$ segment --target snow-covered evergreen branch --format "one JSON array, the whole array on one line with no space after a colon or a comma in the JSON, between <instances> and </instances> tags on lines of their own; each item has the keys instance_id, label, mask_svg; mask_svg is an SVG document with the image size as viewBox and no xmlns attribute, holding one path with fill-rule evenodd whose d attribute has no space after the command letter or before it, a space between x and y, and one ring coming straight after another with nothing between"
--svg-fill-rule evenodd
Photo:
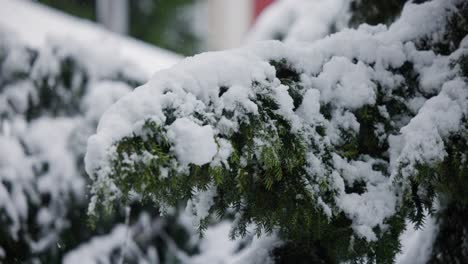
<instances>
[{"instance_id":1,"label":"snow-covered evergreen branch","mask_svg":"<svg viewBox=\"0 0 468 264\"><path fill-rule=\"evenodd\" d=\"M466 175L468 92L466 67L468 47L467 24L457 18L468 15L468 5L463 1L435 0L421 4L407 3L400 18L389 27L362 25L356 29L347 29L310 44L298 43L263 42L236 50L203 54L187 59L170 69L158 72L151 80L117 102L105 113L98 126L97 134L89 138L86 158L86 170L94 182L90 212L94 215L97 206L110 207L115 200L129 201L135 199L154 201L162 212L185 201L194 213L196 224L203 230L212 215L222 216L228 210L235 212L236 218L232 233L233 237L245 235L247 225L256 224L258 233L278 231L282 239L295 243L306 250L316 249L322 258L331 262L358 259L389 263L400 248L398 237L405 227L403 220L407 217L422 225L425 210L432 211L434 196L444 194L440 189L454 173Z\"/></svg>"}]
</instances>

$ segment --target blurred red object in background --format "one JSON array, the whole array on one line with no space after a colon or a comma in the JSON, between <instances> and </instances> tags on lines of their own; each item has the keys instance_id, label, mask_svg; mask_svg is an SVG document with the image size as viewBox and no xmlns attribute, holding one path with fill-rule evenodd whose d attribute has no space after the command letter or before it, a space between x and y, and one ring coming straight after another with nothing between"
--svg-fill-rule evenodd
<instances>
[{"instance_id":1,"label":"blurred red object in background","mask_svg":"<svg viewBox=\"0 0 468 264\"><path fill-rule=\"evenodd\" d=\"M254 14L253 21L260 15L264 8L265 8L275 0L255 0L254 10Z\"/></svg>"}]
</instances>

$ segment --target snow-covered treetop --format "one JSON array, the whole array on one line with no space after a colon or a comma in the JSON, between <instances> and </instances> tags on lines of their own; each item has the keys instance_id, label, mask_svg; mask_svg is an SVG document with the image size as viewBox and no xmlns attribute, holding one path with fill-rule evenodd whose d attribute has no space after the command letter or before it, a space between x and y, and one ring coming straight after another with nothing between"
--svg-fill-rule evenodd
<instances>
[{"instance_id":1,"label":"snow-covered treetop","mask_svg":"<svg viewBox=\"0 0 468 264\"><path fill-rule=\"evenodd\" d=\"M203 229L211 215L222 215L228 207L237 214L232 236L244 235L246 226L256 224L258 232L278 230L284 240L304 241L304 233L332 244L339 261L361 256L373 259L392 259L399 247L398 235L404 228L404 217L422 222L424 208L431 209L435 193L431 180L436 175L445 175L444 167L450 157L463 163L467 138L468 93L466 62L468 49L467 26L457 22L457 15L468 13L468 5L462 0L435 0L421 4L408 3L397 21L389 27L362 25L356 29L347 29L311 43L265 41L237 50L202 54L186 59L170 69L157 72L150 81L124 97L107 110L99 123L97 133L89 139L86 157L86 170L94 182L90 212L95 214L96 206L110 206L115 199L141 199L155 201L163 212L183 200L188 200L188 209L193 211L195 223ZM336 242L343 237L351 238L343 245Z\"/></svg>"}]
</instances>

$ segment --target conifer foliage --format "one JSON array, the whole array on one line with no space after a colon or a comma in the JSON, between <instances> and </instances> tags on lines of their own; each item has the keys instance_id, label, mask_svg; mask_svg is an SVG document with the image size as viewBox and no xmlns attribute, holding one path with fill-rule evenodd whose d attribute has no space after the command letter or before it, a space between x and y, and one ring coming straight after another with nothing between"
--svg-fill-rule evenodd
<instances>
[{"instance_id":1,"label":"conifer foliage","mask_svg":"<svg viewBox=\"0 0 468 264\"><path fill-rule=\"evenodd\" d=\"M400 17L391 25L362 25L355 29L347 29L312 43L263 42L236 50L203 54L190 58L170 69L159 72L151 80L111 106L101 120L97 133L90 138L85 159L87 171L93 182L90 214L99 214L101 207L108 209L116 202L148 201L156 204L163 213L186 203L202 233L215 218L233 215L232 238L244 237L252 225L257 234L276 232L285 244L272 252L280 263L296 260L320 263L356 262L391 263L401 247L399 237L405 228L405 220L409 219L422 229L427 214L441 214L443 231L449 229L447 216L456 209L460 218L451 220L466 231L466 205L462 186L467 186L468 90L466 71L468 45L466 20L468 9L466 2L457 0L434 0L423 3L406 3ZM446 249L442 243L434 261L451 258L454 263L466 261L466 234L447 237L441 232L438 237L458 245ZM440 199L440 206L436 208L436 198Z\"/></svg>"}]
</instances>

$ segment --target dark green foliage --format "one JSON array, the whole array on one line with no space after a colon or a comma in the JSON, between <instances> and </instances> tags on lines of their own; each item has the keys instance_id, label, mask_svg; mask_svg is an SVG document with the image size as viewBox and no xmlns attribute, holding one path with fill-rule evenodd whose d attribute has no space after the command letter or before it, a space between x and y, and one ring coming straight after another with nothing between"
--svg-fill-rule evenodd
<instances>
[{"instance_id":1,"label":"dark green foliage","mask_svg":"<svg viewBox=\"0 0 468 264\"><path fill-rule=\"evenodd\" d=\"M275 67L276 71L276 75L283 85L289 86L288 92L293 100L294 106L294 111L301 105L303 98L304 89L300 84L299 86L300 78L299 73L292 69L286 60L279 61L270 61L271 65Z\"/></svg>"},{"instance_id":2,"label":"dark green foliage","mask_svg":"<svg viewBox=\"0 0 468 264\"><path fill-rule=\"evenodd\" d=\"M466 78L468 78L468 54L463 54L465 55L462 55L458 62L458 63L460 66L461 74Z\"/></svg>"},{"instance_id":3,"label":"dark green foliage","mask_svg":"<svg viewBox=\"0 0 468 264\"><path fill-rule=\"evenodd\" d=\"M436 214L438 220L437 222L439 230L435 239L431 256L429 263L439 264L448 263L468 263L468 239L467 235L468 231L468 226L467 222L468 216L468 206L455 202L449 204L442 210Z\"/></svg>"},{"instance_id":4,"label":"dark green foliage","mask_svg":"<svg viewBox=\"0 0 468 264\"><path fill-rule=\"evenodd\" d=\"M431 263L464 263L468 261L468 201L468 196L465 194L468 187L468 162L466 158L468 155L468 134L465 120L465 131L460 135L454 135L446 142L448 155L444 162L427 171L425 182L421 185L432 191L438 194L441 208L435 215L439 226L439 230L434 243ZM427 199L434 198L429 196Z\"/></svg>"},{"instance_id":5,"label":"dark green foliage","mask_svg":"<svg viewBox=\"0 0 468 264\"><path fill-rule=\"evenodd\" d=\"M96 20L95 4L96 0L39 0L39 2L64 11L73 15L76 16L92 20Z\"/></svg>"},{"instance_id":6,"label":"dark green foliage","mask_svg":"<svg viewBox=\"0 0 468 264\"><path fill-rule=\"evenodd\" d=\"M356 117L360 125L360 130L357 137L356 141L349 145L357 146L357 153L366 155L365 154L369 155L373 157L380 157L385 150L385 149L380 146L379 140L376 136L375 132L376 124L386 119L381 116L377 107L375 106L364 106L356 111Z\"/></svg>"},{"instance_id":7,"label":"dark green foliage","mask_svg":"<svg viewBox=\"0 0 468 264\"><path fill-rule=\"evenodd\" d=\"M305 151L299 136L293 136L289 135L290 125L280 116L274 112L279 108L271 96L266 93L258 96L256 102L264 108L259 116L251 116L241 124L240 130L230 137L234 153L230 158L228 166L216 167L190 165L190 177L177 173L171 164L175 158L169 151L169 145L163 135L162 128L148 120L144 127L145 140L140 136L135 136L122 140L117 149L118 156L115 160L116 176L119 177L118 184L125 193L133 189L143 194L143 198L149 198L163 201L173 206L181 200L185 200L191 197L193 188L205 189L212 179L217 185L220 195L215 199L221 213L231 204L236 204L245 216L238 229L233 232L234 236L245 233L245 226L252 221L251 216L257 212L275 210L280 211L285 216L280 216L276 219L267 214L255 217L265 229L270 230L275 226L285 225L285 221L289 221L287 216L291 212L283 212L283 208L288 208L291 201L296 205L292 206L300 217L311 217L306 215L302 216L303 212L300 205L296 203L297 190L302 189L303 182L296 175L304 174L303 170ZM149 164L134 162L130 165L124 160L134 154L141 154L143 150L157 157L151 160ZM170 168L167 176L161 178L160 167ZM265 145L258 147L256 140L262 140ZM304 203L311 199L304 193ZM271 208L273 199L276 203L275 208ZM282 192L270 192L279 188ZM241 166L240 159L246 160ZM257 148L261 152L253 153ZM207 175L213 176L211 180ZM148 136L154 140L148 140Z\"/></svg>"},{"instance_id":8,"label":"dark green foliage","mask_svg":"<svg viewBox=\"0 0 468 264\"><path fill-rule=\"evenodd\" d=\"M140 136L135 136L124 139L117 149L118 157L113 165L119 178L117 182L122 187L122 191L127 193L131 190L135 190L139 193L143 194L142 199L145 200L159 199L166 200L168 204L174 206L178 204L180 198L184 199L190 194L193 183L200 187L206 187L207 182L198 183L197 179L201 180L205 177L196 177L201 175L203 171L208 170L207 166L202 167L192 166L191 171L196 179L191 181L178 174L170 163L174 156L170 154L169 150L170 146L167 139L163 137L162 128L153 122L147 121L144 126L145 139ZM144 152L149 153L152 157L148 164L143 160L130 163L126 161L134 154L140 155ZM161 169L168 168L167 176L163 176Z\"/></svg>"}]
</instances>

